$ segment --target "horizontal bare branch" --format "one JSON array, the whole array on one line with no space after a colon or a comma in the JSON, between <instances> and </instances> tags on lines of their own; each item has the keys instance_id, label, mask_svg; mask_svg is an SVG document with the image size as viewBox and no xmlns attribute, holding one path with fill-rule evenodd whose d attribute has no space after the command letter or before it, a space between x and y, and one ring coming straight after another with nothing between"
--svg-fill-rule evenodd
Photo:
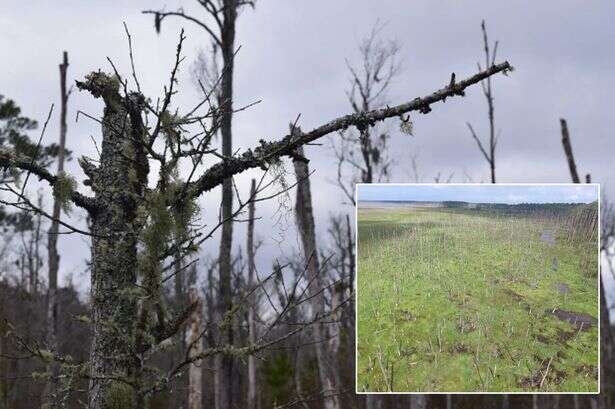
<instances>
[{"instance_id":1,"label":"horizontal bare branch","mask_svg":"<svg viewBox=\"0 0 615 409\"><path fill-rule=\"evenodd\" d=\"M366 112L355 113L337 118L306 133L288 135L279 141L271 142L261 141L261 145L253 150L248 150L240 156L228 158L214 165L206 171L196 180L188 185L186 192L188 196L195 197L216 187L221 184L223 180L251 168L260 167L265 168L282 156L294 157L297 148L329 134L354 126L359 129L363 129L385 119L399 116L412 111L427 113L431 110L430 105L440 101L444 102L448 97L463 96L465 89L497 73L506 73L514 68L506 61L492 66L460 82L451 81L447 86L427 96L416 98L411 101L396 106L381 108Z\"/></svg>"}]
</instances>

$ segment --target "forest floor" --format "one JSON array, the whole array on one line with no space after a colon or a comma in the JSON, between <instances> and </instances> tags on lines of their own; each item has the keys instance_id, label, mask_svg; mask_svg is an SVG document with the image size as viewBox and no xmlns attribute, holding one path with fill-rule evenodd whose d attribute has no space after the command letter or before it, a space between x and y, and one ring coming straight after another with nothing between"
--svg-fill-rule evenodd
<instances>
[{"instance_id":1,"label":"forest floor","mask_svg":"<svg viewBox=\"0 0 615 409\"><path fill-rule=\"evenodd\" d=\"M452 392L475 391L506 392L540 391L597 392L598 362L598 239L572 239L564 227L549 219L527 218L438 209L398 209L360 209L358 215L357 338L357 391Z\"/></svg>"}]
</instances>

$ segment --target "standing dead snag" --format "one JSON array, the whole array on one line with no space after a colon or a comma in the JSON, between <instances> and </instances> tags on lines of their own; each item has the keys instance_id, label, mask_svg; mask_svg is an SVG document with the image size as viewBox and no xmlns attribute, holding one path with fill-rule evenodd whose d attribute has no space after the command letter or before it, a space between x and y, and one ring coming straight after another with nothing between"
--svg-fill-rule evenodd
<instances>
[{"instance_id":1,"label":"standing dead snag","mask_svg":"<svg viewBox=\"0 0 615 409\"><path fill-rule=\"evenodd\" d=\"M248 276L248 293L251 293L255 287L255 256L254 233L255 209L255 204L252 199L249 204L248 217L247 242L246 248L247 250ZM256 359L252 353L248 358L248 409L256 409L258 405L256 381ZM247 298L248 304L248 342L252 345L256 343L255 309L256 310L255 297L251 296ZM256 192L256 180L252 179L251 183L250 198L254 199Z\"/></svg>"},{"instance_id":2,"label":"standing dead snag","mask_svg":"<svg viewBox=\"0 0 615 409\"><path fill-rule=\"evenodd\" d=\"M466 123L470 131L471 135L477 144L480 151L489 165L491 177L491 183L496 183L495 168L496 170L495 153L498 140L498 136L495 131L494 104L494 98L492 84L490 78L486 78L481 84L484 96L487 102L488 109L489 131L489 142L488 151L486 150L474 129L470 123ZM494 44L493 51L491 51L486 28L485 22L483 19L481 26L483 38L485 57L485 67L494 66L497 52L498 40ZM481 70L481 64L478 62L478 69Z\"/></svg>"},{"instance_id":3,"label":"standing dead snag","mask_svg":"<svg viewBox=\"0 0 615 409\"><path fill-rule=\"evenodd\" d=\"M168 17L177 17L195 24L204 30L210 37L213 49L211 58L215 58L220 50L222 57L222 70L218 87L218 79L211 81L211 86L217 88L216 93L220 110L220 131L222 146L222 156L227 157L233 156L232 141L233 94L236 21L241 8L246 5L254 7L255 1L233 0L204 0L198 2L213 20L211 25L207 20L189 15L181 8L177 11L149 10L143 11L144 14L153 14L156 32L160 32L162 21ZM222 183L222 197L221 210L222 226L218 261L219 269L219 294L217 310L218 316L222 317L233 308L232 291L232 260L233 218L233 185L231 177L226 177ZM232 356L216 356L216 383L215 391L216 395L215 404L217 409L230 409L233 405L233 373L234 361ZM234 343L233 325L230 323L222 328L219 337L223 343L230 345ZM203 89L204 93L210 92Z\"/></svg>"},{"instance_id":4,"label":"standing dead snag","mask_svg":"<svg viewBox=\"0 0 615 409\"><path fill-rule=\"evenodd\" d=\"M599 280L600 284L599 288L600 296L600 324L601 328L600 335L600 342L601 372L600 377L602 389L606 385L605 380L608 379L606 369L613 367L613 357L608 353L613 344L613 338L609 316L609 309L606 300L604 288L601 277ZM577 168L572 149L567 123L565 119L561 118L560 121L562 137L562 144L566 157L571 177L573 183L581 183L577 172ZM608 249L604 247L604 243L608 243L610 237L607 233L606 237L601 237L601 241L600 252L606 252L609 258ZM613 220L602 220L603 225L601 227L603 234L605 231L605 225ZM578 395L574 394L574 401L575 408L578 407ZM592 398L591 403L592 407L597 406L597 400ZM586 174L586 182L591 183L591 178L590 174ZM607 398L604 389L600 396L603 399ZM606 407L603 402L603 407Z\"/></svg>"},{"instance_id":5,"label":"standing dead snag","mask_svg":"<svg viewBox=\"0 0 615 409\"><path fill-rule=\"evenodd\" d=\"M566 155L568 165L572 180L573 183L581 183L578 175L575 161L572 149L567 123L565 119L561 118L560 120L562 139L562 143L564 151Z\"/></svg>"},{"instance_id":6,"label":"standing dead snag","mask_svg":"<svg viewBox=\"0 0 615 409\"><path fill-rule=\"evenodd\" d=\"M137 242L144 223L139 217L139 207L145 200L144 196L149 168L143 149L145 135L141 115L143 100L139 94L120 95L120 79L101 73L90 73L84 82L76 82L79 89L89 91L95 98L102 97L105 107L102 122L102 140L99 166L83 165L100 208L92 214L92 265L91 276L93 339L91 350L89 409L108 409L127 386L111 379L134 372L137 358L132 350L136 312L136 299L134 293L137 282Z\"/></svg>"},{"instance_id":7,"label":"standing dead snag","mask_svg":"<svg viewBox=\"0 0 615 409\"><path fill-rule=\"evenodd\" d=\"M199 355L203 352L203 341L201 335L203 331L202 304L196 287L189 288L189 303L195 305L195 308L191 315L186 333L186 344L189 351L188 356L192 358ZM188 397L188 409L202 409L202 373L203 369L200 363L191 363L189 368Z\"/></svg>"},{"instance_id":8,"label":"standing dead snag","mask_svg":"<svg viewBox=\"0 0 615 409\"><path fill-rule=\"evenodd\" d=\"M296 152L297 156L294 160L294 165L297 182L297 194L295 208L298 229L300 233L305 262L307 266L308 289L307 291L313 316L316 320L325 314L325 302L319 257L316 245L315 228L312 205L309 176L309 170L307 162L303 156L303 150L300 146ZM326 325L318 321L314 326L313 330L320 383L324 393L332 395L325 399L325 409L337 409L341 408L339 398L336 394L340 383L334 356L328 347L330 345L327 341L328 333ZM300 129L291 125L291 134L301 134Z\"/></svg>"},{"instance_id":9,"label":"standing dead snag","mask_svg":"<svg viewBox=\"0 0 615 409\"><path fill-rule=\"evenodd\" d=\"M388 142L390 138L390 131L377 126L361 128L358 133L353 130L343 130L339 132L339 138L331 140L332 145L337 161L337 181L338 185L348 200L354 204L354 184L358 182L369 183L376 181L384 181L388 179L391 162L388 156ZM347 61L347 66L350 73L350 87L346 94L353 111L357 114L370 111L375 106L383 106L386 101L386 94L390 85L401 69L396 58L401 46L395 41L384 42L379 38L383 25L376 24L368 36L360 43L359 48L361 63L354 67ZM350 177L344 177L345 167L350 167L352 171ZM402 124L411 124L409 119L402 119Z\"/></svg>"},{"instance_id":10,"label":"standing dead snag","mask_svg":"<svg viewBox=\"0 0 615 409\"><path fill-rule=\"evenodd\" d=\"M57 286L60 256L57 250L57 245L59 229L59 220L61 213L62 204L60 198L56 197L54 200L51 225L48 234L48 277L47 318L47 338L49 346L53 352L57 350L57 320L58 316L57 293ZM68 55L65 50L63 53L63 62L59 65L60 77L61 102L60 117L60 135L57 170L57 175L62 175L64 171L65 149L66 143L67 125L66 121L67 111L67 103L69 95L66 82L68 64ZM51 361L49 371L52 377L48 382L45 395L49 396L54 394L53 383L57 377L58 371L57 363Z\"/></svg>"}]
</instances>

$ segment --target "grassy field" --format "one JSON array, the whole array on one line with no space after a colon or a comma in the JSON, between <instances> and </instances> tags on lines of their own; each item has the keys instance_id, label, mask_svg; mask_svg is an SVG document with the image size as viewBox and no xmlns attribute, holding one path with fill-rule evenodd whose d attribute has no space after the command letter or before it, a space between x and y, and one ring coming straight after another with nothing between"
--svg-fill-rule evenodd
<instances>
[{"instance_id":1,"label":"grassy field","mask_svg":"<svg viewBox=\"0 0 615 409\"><path fill-rule=\"evenodd\" d=\"M598 260L597 237L574 237L564 224L553 219L503 216L469 211L446 211L439 209L360 209L358 213L357 368L357 391L546 391L597 391L598 363Z\"/></svg>"}]
</instances>

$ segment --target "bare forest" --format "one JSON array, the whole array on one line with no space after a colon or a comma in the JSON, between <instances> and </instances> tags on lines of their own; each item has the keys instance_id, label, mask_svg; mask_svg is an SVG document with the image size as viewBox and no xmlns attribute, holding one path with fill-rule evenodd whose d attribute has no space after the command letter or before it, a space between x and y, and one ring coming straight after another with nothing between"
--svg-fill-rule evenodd
<instances>
[{"instance_id":1,"label":"bare forest","mask_svg":"<svg viewBox=\"0 0 615 409\"><path fill-rule=\"evenodd\" d=\"M615 258L615 211L609 201L614 125L598 108L611 83L600 85L594 76L614 67L605 45L596 45L596 55L588 58L586 32L537 61L516 44L529 44L526 28L541 37L561 36L569 15L536 6L549 23L517 20L512 30L503 22L522 12L513 6L443 5L397 1L288 2L267 0L186 0L55 4L8 1L0 18L0 44L5 51L0 77L0 409L59 408L128 409L262 409L593 408L615 408L613 341L609 316ZM584 373L600 373L601 394L397 395L357 394L355 382L356 183L401 182L601 182L601 367L584 368ZM615 13L611 6L584 14L585 4L564 6L579 19L569 23L596 29L597 41L614 37L604 18Z\"/></svg>"}]
</instances>

